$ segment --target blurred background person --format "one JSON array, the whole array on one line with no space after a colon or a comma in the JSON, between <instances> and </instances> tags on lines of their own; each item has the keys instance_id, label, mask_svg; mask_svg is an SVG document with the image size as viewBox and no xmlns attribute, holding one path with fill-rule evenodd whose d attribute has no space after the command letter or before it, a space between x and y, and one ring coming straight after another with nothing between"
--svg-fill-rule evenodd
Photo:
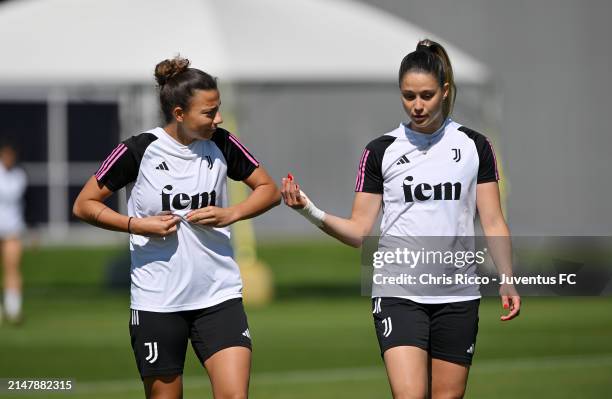
<instances>
[{"instance_id":1,"label":"blurred background person","mask_svg":"<svg viewBox=\"0 0 612 399\"><path fill-rule=\"evenodd\" d=\"M3 315L9 323L16 324L22 322L22 279L20 269L22 250L21 235L25 229L22 200L27 184L27 178L25 172L17 164L18 154L16 148L7 141L0 144L0 236L2 257L3 287L3 305L0 309L0 322Z\"/></svg>"}]
</instances>

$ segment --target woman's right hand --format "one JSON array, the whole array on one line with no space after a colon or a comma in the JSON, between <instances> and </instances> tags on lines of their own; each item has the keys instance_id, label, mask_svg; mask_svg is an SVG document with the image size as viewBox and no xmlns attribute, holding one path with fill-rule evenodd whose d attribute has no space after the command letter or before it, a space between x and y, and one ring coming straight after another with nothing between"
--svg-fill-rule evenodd
<instances>
[{"instance_id":1,"label":"woman's right hand","mask_svg":"<svg viewBox=\"0 0 612 399\"><path fill-rule=\"evenodd\" d=\"M290 173L287 177L282 179L281 184L281 194L285 204L290 207L294 209L303 209L308 203L308 198L300 189L298 184L294 180Z\"/></svg>"},{"instance_id":2,"label":"woman's right hand","mask_svg":"<svg viewBox=\"0 0 612 399\"><path fill-rule=\"evenodd\" d=\"M133 217L130 224L130 229L133 234L147 236L151 236L166 237L176 232L181 219L179 216L171 214L164 214L160 215L152 216L141 218Z\"/></svg>"},{"instance_id":3,"label":"woman's right hand","mask_svg":"<svg viewBox=\"0 0 612 399\"><path fill-rule=\"evenodd\" d=\"M292 208L324 232L346 244L355 247L360 247L365 236L368 236L375 222L381 206L382 200L382 194L365 193L359 192L355 194L351 218L347 219L328 214L316 207L308 197L303 193L293 177L290 173L287 177L282 179L281 186L281 194L286 205Z\"/></svg>"}]
</instances>

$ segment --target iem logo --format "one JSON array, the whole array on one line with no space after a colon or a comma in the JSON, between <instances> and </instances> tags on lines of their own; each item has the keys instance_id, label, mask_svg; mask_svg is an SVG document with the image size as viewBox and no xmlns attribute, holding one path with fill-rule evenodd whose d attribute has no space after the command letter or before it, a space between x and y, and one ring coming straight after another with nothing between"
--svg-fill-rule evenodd
<instances>
[{"instance_id":1,"label":"iem logo","mask_svg":"<svg viewBox=\"0 0 612 399\"><path fill-rule=\"evenodd\" d=\"M193 209L197 209L209 206L215 206L216 200L216 193L214 190L210 193L204 192L191 195L184 193L178 193L172 196L171 192L173 189L173 185L166 185L162 190L161 196L162 198L162 211L170 211L171 207L176 210L181 210L190 207Z\"/></svg>"},{"instance_id":2,"label":"iem logo","mask_svg":"<svg viewBox=\"0 0 612 399\"><path fill-rule=\"evenodd\" d=\"M405 202L414 202L415 198L418 201L425 201L430 199L437 200L459 200L461 193L461 182L451 183L452 182L439 183L433 186L426 183L417 184L413 191L412 183L413 177L408 175L403 182L403 187L405 199Z\"/></svg>"}]
</instances>

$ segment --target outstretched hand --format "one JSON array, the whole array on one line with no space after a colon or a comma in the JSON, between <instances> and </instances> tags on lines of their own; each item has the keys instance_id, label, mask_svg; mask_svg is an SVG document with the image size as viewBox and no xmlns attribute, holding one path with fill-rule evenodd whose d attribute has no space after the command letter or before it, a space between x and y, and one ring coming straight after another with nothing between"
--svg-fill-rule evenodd
<instances>
[{"instance_id":1,"label":"outstretched hand","mask_svg":"<svg viewBox=\"0 0 612 399\"><path fill-rule=\"evenodd\" d=\"M293 176L289 173L287 177L281 180L281 194L285 204L290 207L294 209L303 209L308 203L308 198L300 189L299 185L294 180Z\"/></svg>"}]
</instances>

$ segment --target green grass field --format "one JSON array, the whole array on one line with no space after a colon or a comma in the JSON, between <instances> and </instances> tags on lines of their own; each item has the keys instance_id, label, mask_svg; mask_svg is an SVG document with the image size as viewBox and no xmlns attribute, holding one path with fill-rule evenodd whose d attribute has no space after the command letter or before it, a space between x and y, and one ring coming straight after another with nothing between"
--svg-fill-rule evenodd
<instances>
[{"instance_id":1,"label":"green grass field","mask_svg":"<svg viewBox=\"0 0 612 399\"><path fill-rule=\"evenodd\" d=\"M359 252L330 242L318 243L261 245L259 255L272 268L277 284L277 300L267 308L247 309L254 346L251 398L384 398L390 395L373 328L369 300L359 296ZM26 321L22 327L0 326L0 378L69 378L76 382L74 393L47 393L11 395L0 391L2 397L134 398L143 396L129 341L129 294L127 289L113 290L106 287L106 264L128 249L107 248L64 249L29 250L24 256L24 270L26 285L25 311ZM500 301L487 297L481 305L480 328L474 365L471 372L467 398L608 398L612 389L612 298L525 298L521 318L509 323L500 323ZM210 398L208 379L189 348L184 381L186 398Z\"/></svg>"}]
</instances>

